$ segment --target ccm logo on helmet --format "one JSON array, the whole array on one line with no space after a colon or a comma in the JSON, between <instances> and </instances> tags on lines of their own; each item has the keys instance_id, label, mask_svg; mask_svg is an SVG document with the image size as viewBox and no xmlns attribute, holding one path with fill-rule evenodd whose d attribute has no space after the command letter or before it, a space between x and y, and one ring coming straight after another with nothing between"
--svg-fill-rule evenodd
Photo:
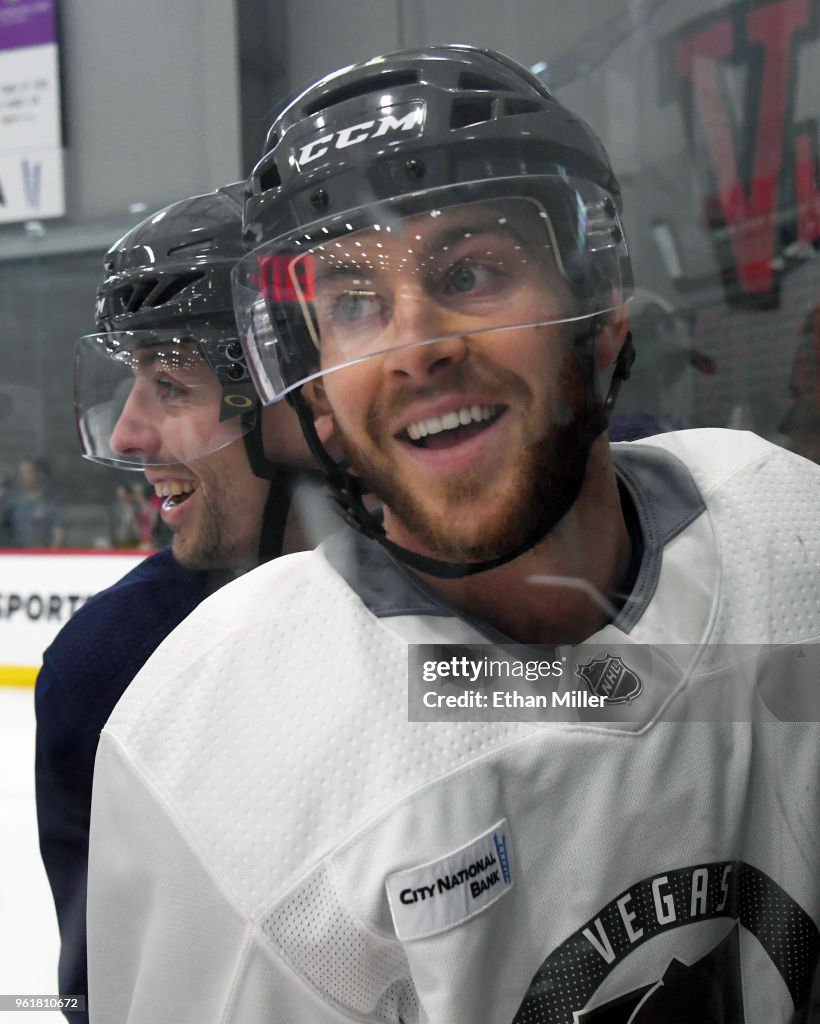
<instances>
[{"instance_id":1,"label":"ccm logo on helmet","mask_svg":"<svg viewBox=\"0 0 820 1024\"><path fill-rule=\"evenodd\" d=\"M390 136L399 133L413 132L419 136L423 127L426 108L426 104L422 101L412 103L393 108L391 112L385 113L379 118L360 122L337 131L318 135L305 145L293 150L293 158L300 169L327 154L330 149L345 149L370 139Z\"/></svg>"}]
</instances>

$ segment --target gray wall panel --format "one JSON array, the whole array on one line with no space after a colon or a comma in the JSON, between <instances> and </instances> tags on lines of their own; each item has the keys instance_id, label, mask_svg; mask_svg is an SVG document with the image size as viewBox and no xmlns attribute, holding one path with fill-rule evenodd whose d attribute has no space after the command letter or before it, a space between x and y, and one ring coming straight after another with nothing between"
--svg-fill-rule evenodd
<instances>
[{"instance_id":1,"label":"gray wall panel","mask_svg":"<svg viewBox=\"0 0 820 1024\"><path fill-rule=\"evenodd\" d=\"M144 0L139 4L110 3L105 0L85 0L81 3L65 2L61 8L63 77L65 90L67 202L69 220L87 221L124 213L129 203L140 200L152 208L182 196L210 189L240 175L238 79L233 5L197 0Z\"/></svg>"}]
</instances>

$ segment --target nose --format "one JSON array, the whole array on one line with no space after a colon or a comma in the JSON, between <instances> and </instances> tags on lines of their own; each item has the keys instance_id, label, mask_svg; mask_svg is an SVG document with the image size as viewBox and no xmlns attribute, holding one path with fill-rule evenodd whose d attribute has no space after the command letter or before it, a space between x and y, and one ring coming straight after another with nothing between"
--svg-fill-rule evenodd
<instances>
[{"instance_id":1,"label":"nose","mask_svg":"<svg viewBox=\"0 0 820 1024\"><path fill-rule=\"evenodd\" d=\"M159 452L162 444L156 416L152 414L145 394L138 380L131 390L112 432L109 444L114 453L133 462L147 463Z\"/></svg>"},{"instance_id":2,"label":"nose","mask_svg":"<svg viewBox=\"0 0 820 1024\"><path fill-rule=\"evenodd\" d=\"M461 317L436 303L435 299L421 289L407 289L396 297L391 320L395 340L384 360L384 371L392 376L425 380L461 362L468 353L467 332Z\"/></svg>"}]
</instances>

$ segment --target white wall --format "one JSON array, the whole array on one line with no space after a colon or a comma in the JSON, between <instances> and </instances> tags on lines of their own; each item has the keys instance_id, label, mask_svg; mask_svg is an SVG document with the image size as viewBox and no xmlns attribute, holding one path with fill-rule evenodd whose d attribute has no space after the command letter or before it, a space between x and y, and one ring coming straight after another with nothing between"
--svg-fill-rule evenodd
<instances>
[{"instance_id":1,"label":"white wall","mask_svg":"<svg viewBox=\"0 0 820 1024\"><path fill-rule=\"evenodd\" d=\"M75 223L123 215L131 202L142 201L151 209L186 195L208 190L241 175L236 33L233 3L210 0L143 0L136 4L94 0L64 0L61 5L62 57L67 144L66 161L68 218Z\"/></svg>"}]
</instances>

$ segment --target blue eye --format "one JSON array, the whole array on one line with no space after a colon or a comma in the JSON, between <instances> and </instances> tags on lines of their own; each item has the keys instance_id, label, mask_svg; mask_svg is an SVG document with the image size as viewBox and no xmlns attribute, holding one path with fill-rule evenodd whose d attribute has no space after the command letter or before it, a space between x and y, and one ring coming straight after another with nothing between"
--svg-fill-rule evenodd
<instances>
[{"instance_id":1,"label":"blue eye","mask_svg":"<svg viewBox=\"0 0 820 1024\"><path fill-rule=\"evenodd\" d=\"M187 389L180 387L171 381L166 379L157 379L156 383L161 401L169 401L184 398L187 394Z\"/></svg>"},{"instance_id":2,"label":"blue eye","mask_svg":"<svg viewBox=\"0 0 820 1024\"><path fill-rule=\"evenodd\" d=\"M333 317L344 321L353 322L363 319L367 316L372 315L377 308L377 304L374 292L346 291L338 296L334 304Z\"/></svg>"},{"instance_id":3,"label":"blue eye","mask_svg":"<svg viewBox=\"0 0 820 1024\"><path fill-rule=\"evenodd\" d=\"M465 265L461 265L453 270L448 276L447 281L447 285L450 290L457 292L467 292L476 287L476 273L473 267Z\"/></svg>"},{"instance_id":4,"label":"blue eye","mask_svg":"<svg viewBox=\"0 0 820 1024\"><path fill-rule=\"evenodd\" d=\"M456 264L447 271L442 280L441 287L443 294L451 296L466 295L464 296L488 297L503 286L504 275L499 264L486 262L482 263L470 260Z\"/></svg>"}]
</instances>

